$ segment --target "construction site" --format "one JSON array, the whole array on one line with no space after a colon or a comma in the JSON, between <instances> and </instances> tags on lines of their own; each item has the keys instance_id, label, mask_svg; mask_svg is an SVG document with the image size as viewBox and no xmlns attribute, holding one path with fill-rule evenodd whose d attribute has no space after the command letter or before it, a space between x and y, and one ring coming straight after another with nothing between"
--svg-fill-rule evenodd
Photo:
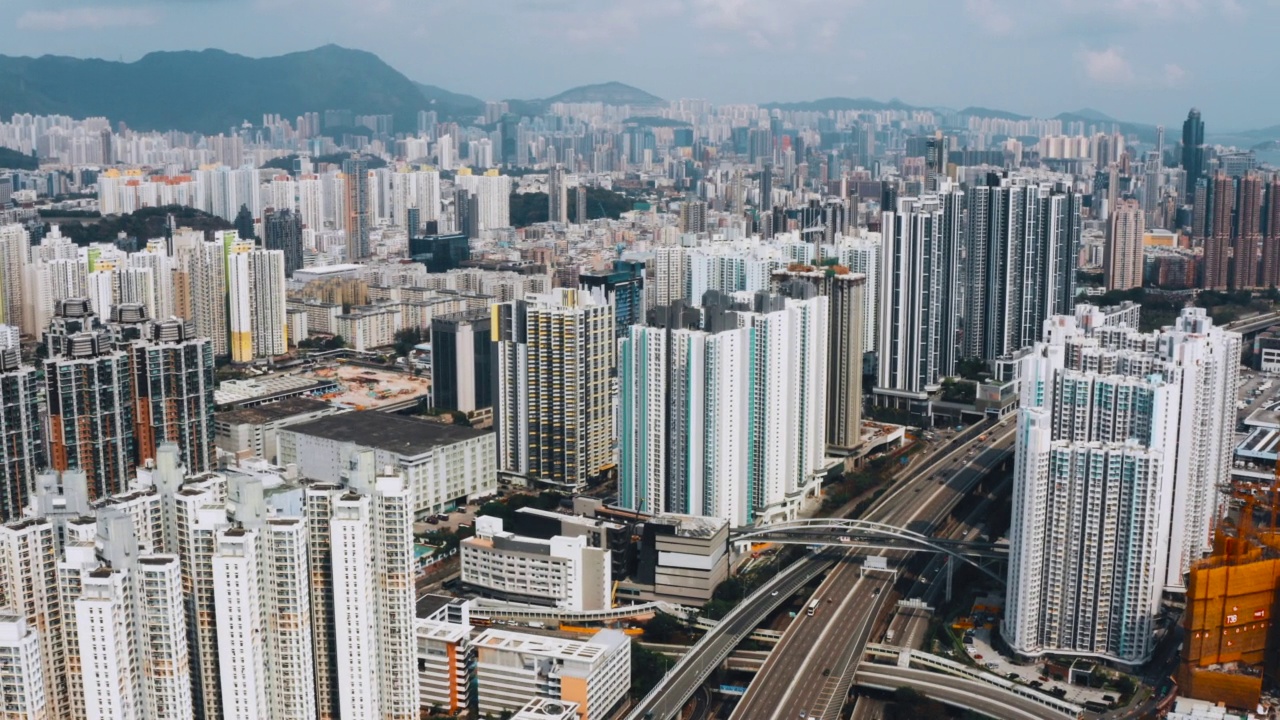
<instances>
[{"instance_id":1,"label":"construction site","mask_svg":"<svg viewBox=\"0 0 1280 720\"><path fill-rule=\"evenodd\" d=\"M1276 532L1277 510L1280 505L1277 489L1280 471L1279 463L1271 487L1258 487L1242 482L1233 487L1228 515L1216 528L1211 556L1193 565L1188 577L1181 663L1177 675L1178 695L1210 701L1249 712L1277 706L1276 697L1263 688L1277 688L1277 652L1280 648L1279 628L1272 622L1277 610L1277 589L1280 584L1280 536Z\"/></svg>"}]
</instances>

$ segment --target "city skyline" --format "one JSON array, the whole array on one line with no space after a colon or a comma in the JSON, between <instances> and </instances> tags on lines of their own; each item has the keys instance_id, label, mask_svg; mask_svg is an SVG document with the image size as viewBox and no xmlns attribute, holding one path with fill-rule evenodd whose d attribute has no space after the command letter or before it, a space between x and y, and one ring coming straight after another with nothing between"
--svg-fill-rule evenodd
<instances>
[{"instance_id":1,"label":"city skyline","mask_svg":"<svg viewBox=\"0 0 1280 720\"><path fill-rule=\"evenodd\" d=\"M54 0L0 25L0 40L12 55L65 55L132 61L151 51L217 48L258 58L332 43L369 50L412 79L490 100L548 97L570 86L617 80L669 98L706 97L714 102L790 102L831 97L866 97L928 107L986 107L1043 117L1092 107L1120 120L1170 125L1192 99L1211 120L1214 133L1272 126L1280 103L1241 90L1237 68L1247 65L1250 77L1279 69L1262 42L1248 43L1249 35L1280 20L1280 6L1209 0L1130 0L1114 3L1080 0L1034 9L1000 0L974 0L944 8L862 2L782 4L771 0L670 0L640 5L573 0L536 0L498 15L450 0L426 5L389 0L355 6L334 2L302 17L294 0L229 0L170 3L148 0L109 5L79 0ZM940 47L948 62L931 53L900 53L912 31L951 40ZM1192 36L1206 46L1230 41L1231 54L1181 52ZM974 66L1002 59L997 82ZM814 66L828 69L818 73L800 71ZM282 43L280 28L293 29Z\"/></svg>"}]
</instances>

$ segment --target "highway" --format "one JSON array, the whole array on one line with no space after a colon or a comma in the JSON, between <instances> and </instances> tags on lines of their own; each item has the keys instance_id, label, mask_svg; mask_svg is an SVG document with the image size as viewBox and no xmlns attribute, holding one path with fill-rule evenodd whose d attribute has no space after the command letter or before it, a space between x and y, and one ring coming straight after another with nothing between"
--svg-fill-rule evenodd
<instances>
[{"instance_id":1,"label":"highway","mask_svg":"<svg viewBox=\"0 0 1280 720\"><path fill-rule=\"evenodd\" d=\"M864 577L860 570L861 553L847 552L814 595L822 599L815 617L796 617L730 717L751 720L770 718L799 718L802 711L813 718L836 717L844 699L841 688L848 690L847 675L861 658L861 650L877 630L888 598L892 595L891 580L884 572L868 571ZM978 444L979 452L970 457L970 442L916 471L916 475L885 495L867 515L868 519L928 534L980 478L1002 461L1012 444L1014 425L1011 419L1004 427L995 427L987 441ZM945 484L937 484L933 478L939 471L949 478ZM890 550L879 553L897 555Z\"/></svg>"}]
</instances>

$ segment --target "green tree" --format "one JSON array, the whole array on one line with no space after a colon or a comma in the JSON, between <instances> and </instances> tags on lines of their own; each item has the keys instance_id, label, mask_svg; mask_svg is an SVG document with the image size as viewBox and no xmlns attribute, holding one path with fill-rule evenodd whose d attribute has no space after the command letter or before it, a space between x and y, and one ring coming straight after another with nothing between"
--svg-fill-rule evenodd
<instances>
[{"instance_id":1,"label":"green tree","mask_svg":"<svg viewBox=\"0 0 1280 720\"><path fill-rule=\"evenodd\" d=\"M645 696L659 683L666 672L673 664L671 660L642 646L638 643L632 642L630 646L631 660L631 684L630 693L633 698L639 699Z\"/></svg>"},{"instance_id":2,"label":"green tree","mask_svg":"<svg viewBox=\"0 0 1280 720\"><path fill-rule=\"evenodd\" d=\"M683 625L680 620L673 616L663 612L659 612L644 625L644 636L647 641L658 643L669 643L675 640L683 630Z\"/></svg>"},{"instance_id":3,"label":"green tree","mask_svg":"<svg viewBox=\"0 0 1280 720\"><path fill-rule=\"evenodd\" d=\"M394 347L396 355L402 357L408 357L411 353L416 345L423 343L422 331L416 327L411 327L396 331L394 338Z\"/></svg>"}]
</instances>

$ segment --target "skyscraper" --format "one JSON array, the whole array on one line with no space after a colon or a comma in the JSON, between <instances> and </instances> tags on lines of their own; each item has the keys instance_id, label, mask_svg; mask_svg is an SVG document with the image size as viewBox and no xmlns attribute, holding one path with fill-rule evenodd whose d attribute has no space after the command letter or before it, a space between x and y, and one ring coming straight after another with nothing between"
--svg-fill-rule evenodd
<instances>
[{"instance_id":1,"label":"skyscraper","mask_svg":"<svg viewBox=\"0 0 1280 720\"><path fill-rule=\"evenodd\" d=\"M28 261L30 242L29 234L21 224L0 225L0 323L23 328L24 332L32 333L39 332L38 328L26 326L25 309L24 281L25 267Z\"/></svg>"},{"instance_id":2,"label":"skyscraper","mask_svg":"<svg viewBox=\"0 0 1280 720\"><path fill-rule=\"evenodd\" d=\"M1108 290L1125 290L1142 287L1144 218L1141 207L1135 200L1127 199L1116 208L1110 221L1104 266L1105 274L1105 283Z\"/></svg>"},{"instance_id":3,"label":"skyscraper","mask_svg":"<svg viewBox=\"0 0 1280 720\"><path fill-rule=\"evenodd\" d=\"M609 271L579 273L579 289L591 295L595 303L609 306L614 314L614 327L618 337L625 337L626 327L643 321L645 310L645 291L644 284L645 266L643 262L635 261L615 260L613 269Z\"/></svg>"},{"instance_id":4,"label":"skyscraper","mask_svg":"<svg viewBox=\"0 0 1280 720\"><path fill-rule=\"evenodd\" d=\"M1079 306L1075 317L1057 316L1046 323L1044 340L1022 356L1018 373L1022 398L1016 455L1008 591L1002 635L1020 655L1077 654L1108 658L1130 666L1145 662L1153 653L1155 622L1164 588L1182 588L1186 570L1208 550L1210 529L1218 509L1217 487L1227 479L1235 419L1233 404L1240 336L1214 327L1203 309L1185 309L1171 330L1144 334L1126 326L1108 326L1095 308Z\"/></svg>"},{"instance_id":5,"label":"skyscraper","mask_svg":"<svg viewBox=\"0 0 1280 720\"><path fill-rule=\"evenodd\" d=\"M292 277L293 273L303 266L303 241L302 234L303 226L301 216L289 209L275 210L268 208L264 218L264 248L268 250L278 250L284 253L286 277Z\"/></svg>"},{"instance_id":6,"label":"skyscraper","mask_svg":"<svg viewBox=\"0 0 1280 720\"><path fill-rule=\"evenodd\" d=\"M1201 287L1213 290L1228 290L1233 221L1233 208L1235 195L1233 179L1220 172L1208 182L1209 196L1206 203L1209 209L1208 232L1204 246L1204 263Z\"/></svg>"},{"instance_id":7,"label":"skyscraper","mask_svg":"<svg viewBox=\"0 0 1280 720\"><path fill-rule=\"evenodd\" d=\"M228 257L228 294L230 311L231 357L234 363L247 363L260 358L269 358L287 353L287 328L284 253L278 250L264 250L242 243L233 247Z\"/></svg>"},{"instance_id":8,"label":"skyscraper","mask_svg":"<svg viewBox=\"0 0 1280 720\"><path fill-rule=\"evenodd\" d=\"M574 491L596 481L613 465L610 375L614 366L614 317L610 306L595 303L589 293L559 287L551 292L493 306L491 337L496 344L497 393L494 409L499 455L499 471L539 484Z\"/></svg>"},{"instance_id":9,"label":"skyscraper","mask_svg":"<svg viewBox=\"0 0 1280 720\"><path fill-rule=\"evenodd\" d=\"M1184 202L1189 204L1193 202L1196 184L1204 175L1204 124L1198 109L1192 108L1183 124L1182 147L1182 167L1185 173L1185 183Z\"/></svg>"},{"instance_id":10,"label":"skyscraper","mask_svg":"<svg viewBox=\"0 0 1280 720\"><path fill-rule=\"evenodd\" d=\"M370 206L369 199L368 172L364 161L358 155L343 161L343 173L346 177L345 230L346 234L347 262L354 262L368 257L369 251Z\"/></svg>"},{"instance_id":11,"label":"skyscraper","mask_svg":"<svg viewBox=\"0 0 1280 720\"><path fill-rule=\"evenodd\" d=\"M1081 231L1082 196L1071 188L1037 183L1019 175L989 175L982 184L966 188L965 197L968 211L962 287L964 302L963 356L992 360L1033 344L1038 339L1043 321L1053 314L1069 312L1075 295L1074 265Z\"/></svg>"},{"instance_id":12,"label":"skyscraper","mask_svg":"<svg viewBox=\"0 0 1280 720\"><path fill-rule=\"evenodd\" d=\"M39 411L36 368L20 364L19 348L0 348L0 523L21 517L32 496L35 474L47 465Z\"/></svg>"},{"instance_id":13,"label":"skyscraper","mask_svg":"<svg viewBox=\"0 0 1280 720\"><path fill-rule=\"evenodd\" d=\"M230 355L229 332L227 317L227 263L224 257L225 248L220 242L199 242L178 249L174 278L175 314L193 324L195 335L212 339L215 356L224 357Z\"/></svg>"},{"instance_id":14,"label":"skyscraper","mask_svg":"<svg viewBox=\"0 0 1280 720\"><path fill-rule=\"evenodd\" d=\"M1237 179L1233 235L1233 287L1237 289L1251 289L1259 286L1259 274L1260 268L1259 257L1262 235L1263 189L1261 177L1252 171Z\"/></svg>"},{"instance_id":15,"label":"skyscraper","mask_svg":"<svg viewBox=\"0 0 1280 720\"><path fill-rule=\"evenodd\" d=\"M491 325L490 314L486 308L434 318L431 326L432 368L432 407L468 413L493 406L492 342L490 337Z\"/></svg>"},{"instance_id":16,"label":"skyscraper","mask_svg":"<svg viewBox=\"0 0 1280 720\"><path fill-rule=\"evenodd\" d=\"M654 311L655 325L632 325L621 347L619 370L621 391L619 503L642 513L671 512L719 517L738 527L760 520L793 519L803 499L813 494L824 455L828 303L809 282L788 280L779 284L790 296L757 293L750 301L733 302L721 293L712 293L708 306L700 311L681 302Z\"/></svg>"},{"instance_id":17,"label":"skyscraper","mask_svg":"<svg viewBox=\"0 0 1280 720\"><path fill-rule=\"evenodd\" d=\"M60 304L57 318L85 322L60 342L54 342L45 334L51 357L45 366L49 425L49 445L50 463L56 470L79 469L87 474L90 498L99 498L123 492L132 478L135 467L135 380L130 354L117 348L109 332L95 321L83 300L68 300Z\"/></svg>"},{"instance_id":18,"label":"skyscraper","mask_svg":"<svg viewBox=\"0 0 1280 720\"><path fill-rule=\"evenodd\" d=\"M211 339L195 336L192 325L173 318L150 324L148 338L133 345L137 397L138 461L154 460L159 443L176 443L180 461L191 473L206 473L216 468L214 440L214 407L215 371L213 347Z\"/></svg>"},{"instance_id":19,"label":"skyscraper","mask_svg":"<svg viewBox=\"0 0 1280 720\"><path fill-rule=\"evenodd\" d=\"M1265 228L1264 232L1261 286L1265 288L1280 287L1280 176L1272 178L1266 187L1265 212Z\"/></svg>"},{"instance_id":20,"label":"skyscraper","mask_svg":"<svg viewBox=\"0 0 1280 720\"><path fill-rule=\"evenodd\" d=\"M883 213L884 238L881 247L878 358L877 401L891 406L927 414L927 409L919 405L937 388L942 377L953 373L956 359L958 310L953 304L958 300L957 277L960 227L958 222L964 195L956 191L941 195L901 198L895 211Z\"/></svg>"},{"instance_id":21,"label":"skyscraper","mask_svg":"<svg viewBox=\"0 0 1280 720\"><path fill-rule=\"evenodd\" d=\"M707 232L707 206L706 202L692 198L686 198L680 204L680 228L682 232L693 233Z\"/></svg>"},{"instance_id":22,"label":"skyscraper","mask_svg":"<svg viewBox=\"0 0 1280 720\"><path fill-rule=\"evenodd\" d=\"M557 164L549 169L548 174L547 188L549 207L548 220L555 223L568 224L568 192L565 169L562 165Z\"/></svg>"},{"instance_id":23,"label":"skyscraper","mask_svg":"<svg viewBox=\"0 0 1280 720\"><path fill-rule=\"evenodd\" d=\"M788 282L798 281L811 283L828 302L828 318L825 440L828 451L846 454L851 452L861 443L863 328L866 278L841 265L832 265L824 268L802 269L797 268L773 273L774 291L781 291Z\"/></svg>"}]
</instances>

